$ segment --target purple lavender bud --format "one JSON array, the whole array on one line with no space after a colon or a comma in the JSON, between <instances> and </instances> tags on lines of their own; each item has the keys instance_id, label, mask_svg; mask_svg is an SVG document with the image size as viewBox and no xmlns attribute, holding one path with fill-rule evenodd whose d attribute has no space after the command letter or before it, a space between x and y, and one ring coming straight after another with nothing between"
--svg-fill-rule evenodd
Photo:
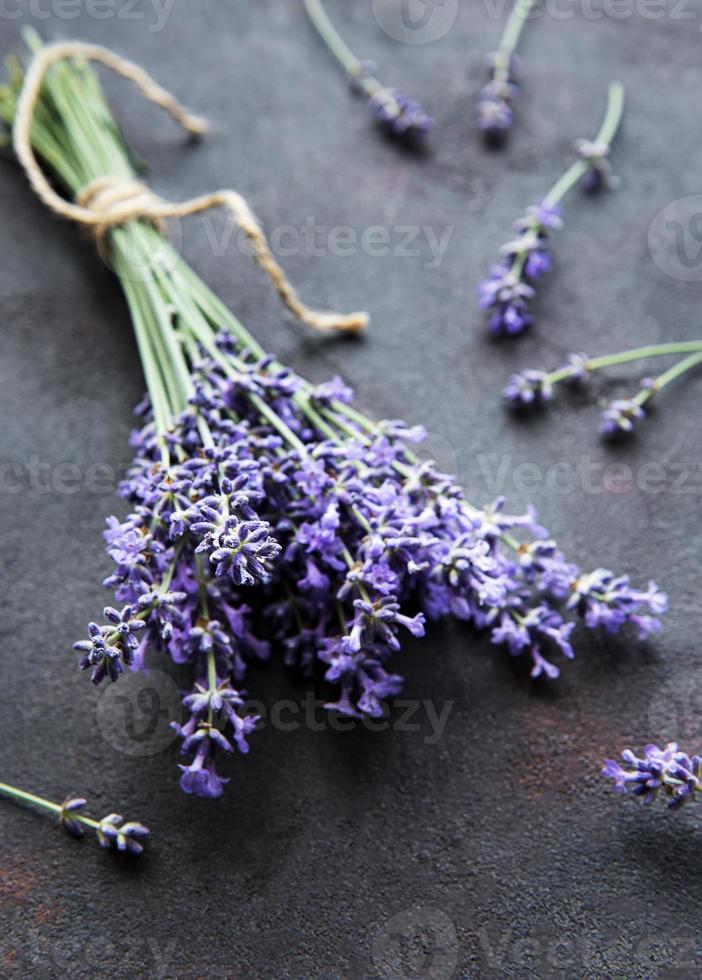
<instances>
[{"instance_id":1,"label":"purple lavender bud","mask_svg":"<svg viewBox=\"0 0 702 980\"><path fill-rule=\"evenodd\" d=\"M527 407L547 403L552 397L553 389L545 372L529 369L520 374L515 374L511 376L508 383L503 392L503 396L506 402L514 407Z\"/></svg>"},{"instance_id":2,"label":"purple lavender bud","mask_svg":"<svg viewBox=\"0 0 702 980\"><path fill-rule=\"evenodd\" d=\"M572 353L567 356L565 366L571 373L564 379L567 383L577 385L585 382L589 376L589 372L588 363L590 359L586 353Z\"/></svg>"},{"instance_id":3,"label":"purple lavender bud","mask_svg":"<svg viewBox=\"0 0 702 980\"><path fill-rule=\"evenodd\" d=\"M396 137L410 139L423 137L433 128L434 124L432 118L428 116L418 102L411 99L397 89L380 88L369 100L368 105L371 112L378 122L387 132Z\"/></svg>"},{"instance_id":4,"label":"purple lavender bud","mask_svg":"<svg viewBox=\"0 0 702 980\"><path fill-rule=\"evenodd\" d=\"M616 186L616 181L613 177L608 159L610 148L607 144L599 143L584 139L580 139L575 142L575 147L579 156L589 165L582 179L583 189L588 193L595 193L603 189L608 189Z\"/></svg>"},{"instance_id":5,"label":"purple lavender bud","mask_svg":"<svg viewBox=\"0 0 702 980\"><path fill-rule=\"evenodd\" d=\"M497 141L504 137L513 124L513 114L510 103L516 89L513 84L497 82L493 80L482 89L476 104L476 120L478 127L486 137Z\"/></svg>"},{"instance_id":6,"label":"purple lavender bud","mask_svg":"<svg viewBox=\"0 0 702 980\"><path fill-rule=\"evenodd\" d=\"M122 815L112 813L101 820L96 832L100 846L107 848L112 847L119 851L137 856L143 852L143 842L150 834L149 829L140 823L132 822L124 823Z\"/></svg>"},{"instance_id":7,"label":"purple lavender bud","mask_svg":"<svg viewBox=\"0 0 702 980\"><path fill-rule=\"evenodd\" d=\"M62 826L69 835L78 838L83 837L85 832L83 824L69 815L83 809L87 804L87 800L83 798L68 798L62 803L59 819Z\"/></svg>"},{"instance_id":8,"label":"purple lavender bud","mask_svg":"<svg viewBox=\"0 0 702 980\"><path fill-rule=\"evenodd\" d=\"M599 431L605 438L614 438L633 433L637 422L645 419L645 412L642 406L633 399L613 400L602 413Z\"/></svg>"}]
</instances>

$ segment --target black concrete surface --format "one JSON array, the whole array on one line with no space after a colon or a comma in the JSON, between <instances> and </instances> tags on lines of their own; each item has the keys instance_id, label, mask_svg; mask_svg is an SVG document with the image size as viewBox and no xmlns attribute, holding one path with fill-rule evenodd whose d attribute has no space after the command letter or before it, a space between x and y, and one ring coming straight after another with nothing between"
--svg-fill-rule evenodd
<instances>
[{"instance_id":1,"label":"black concrete surface","mask_svg":"<svg viewBox=\"0 0 702 980\"><path fill-rule=\"evenodd\" d=\"M282 261L309 303L371 311L373 326L361 343L319 340L283 316L267 283L215 220L184 224L181 250L266 345L314 380L341 370L373 413L426 423L432 451L480 503L503 491L515 508L533 501L563 547L586 567L601 564L660 582L672 595L664 634L649 644L580 638L577 658L551 686L530 683L524 664L446 624L402 653L406 698L452 706L446 727L436 740L424 708L406 725L382 733L264 729L246 758L233 759L226 797L217 803L187 798L177 790L175 746L137 757L99 721L98 696L76 666L71 644L105 602L101 534L106 514L125 511L112 491L130 456L127 439L144 382L119 286L77 229L48 215L11 162L0 164L0 461L21 466L3 470L0 646L0 777L60 799L68 792L86 794L96 816L116 808L154 828L148 854L136 865L67 838L48 820L8 803L0 803L0 975L24 977L683 977L699 975L702 884L701 813L693 807L675 816L614 798L598 774L599 760L627 745L678 735L687 749L701 748L699 376L679 384L630 445L612 450L597 443L595 397L558 403L548 417L518 425L503 412L498 393L512 369L555 365L571 349L599 353L643 343L699 336L701 291L695 201L676 206L684 250L651 253L648 228L664 206L702 191L700 3L552 4L523 36L524 79L514 136L504 152L489 152L476 138L471 118L485 52L494 48L502 26L494 4L461 0L454 26L430 44L399 43L381 25L395 23L391 0L328 0L328 9L359 53L380 63L382 77L419 97L438 122L425 154L407 154L378 136L294 0L179 0L174 4L6 3L0 13L1 50L18 49L21 28L31 24L48 39L72 36L106 43L139 62L215 126L207 141L187 148L173 125L121 82L106 78L107 90L159 193L175 200L224 185L245 193L268 230L322 226L322 248L298 247ZM556 267L541 289L532 335L506 347L486 341L473 291L522 208L539 197L571 161L571 140L595 133L608 81L616 76L628 86L627 118L612 157L622 188L593 202L572 193L555 247ZM305 698L307 687L273 665L250 676L249 691L267 704ZM359 246L340 256L328 247L330 228L390 229L391 255ZM618 371L598 392L626 391L632 371ZM557 465L578 466L577 484L560 490ZM431 240L449 235L444 257L432 267ZM404 226L420 227L419 249L403 247ZM662 483L642 468L659 463Z\"/></svg>"}]
</instances>

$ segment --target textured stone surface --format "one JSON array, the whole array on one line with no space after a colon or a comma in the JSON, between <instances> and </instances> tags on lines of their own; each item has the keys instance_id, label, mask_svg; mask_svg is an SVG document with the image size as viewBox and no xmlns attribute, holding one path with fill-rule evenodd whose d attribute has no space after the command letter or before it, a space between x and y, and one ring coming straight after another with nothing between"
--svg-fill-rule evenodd
<instances>
[{"instance_id":1,"label":"textured stone surface","mask_svg":"<svg viewBox=\"0 0 702 980\"><path fill-rule=\"evenodd\" d=\"M113 78L106 85L158 191L176 199L219 186L234 186L248 197L269 232L282 227L388 227L395 254L312 255L302 247L283 262L308 302L372 312L373 328L361 343L314 339L282 315L265 280L235 246L212 247L224 230L218 219L184 225L182 252L269 347L315 380L342 370L373 413L425 422L441 465L457 470L476 502L504 491L516 508L532 500L564 547L586 565L603 564L659 581L672 595L666 631L656 643L584 641L556 685L533 685L519 663L459 629L441 626L403 653L407 697L454 703L445 731L435 742L424 710L418 731L261 731L248 758L234 760L227 796L217 804L186 798L177 791L174 750L136 758L112 746L96 723L96 694L74 668L70 645L105 601L99 584L107 568L100 537L105 515L121 506L88 467L103 462L117 474L129 461L130 412L144 385L119 286L75 229L47 215L10 162L0 166L3 253L0 265L0 459L23 467L23 493L12 493L2 471L1 775L55 797L84 792L97 815L116 807L151 824L156 836L143 862L126 866L93 846L65 841L51 822L8 804L0 805L0 974L81 977L682 976L698 975L702 895L698 811L669 815L613 799L598 775L599 760L627 743L679 733L687 748L699 748L700 511L698 379L680 384L630 446L611 451L597 443L595 399L562 400L548 418L520 426L503 413L498 393L513 368L554 365L571 349L595 353L699 333L701 288L673 253L658 268L647 247L648 226L665 204L700 191L700 3L666 4L661 20L643 17L647 4L613 5L632 17L596 16L601 4L572 4L573 18L541 17L524 36L525 84L513 139L504 153L487 152L475 138L471 114L485 55L500 35L492 4L462 2L453 29L432 44L403 44L388 37L372 14L394 4L329 0L328 6L357 52L382 64L382 77L420 97L439 124L425 154L407 155L378 136L293 0L176 2L160 31L150 3L101 5L102 20L90 4L40 6L51 18L31 17L30 4L8 5L0 18L2 51L17 47L20 28L31 21L48 38L75 36L109 44L147 66L161 82L217 123L212 137L185 148L172 124ZM625 128L612 156L622 190L592 203L573 193L555 248L557 267L541 290L534 333L506 348L486 341L472 293L514 220L567 166L573 137L594 134L611 77L621 77L630 92ZM275 666L251 675L249 690L267 703L305 697L306 687ZM429 239L421 232L419 254L401 254L403 225L451 234L444 259L432 269ZM562 462L596 469L590 481L564 494L544 484ZM639 477L648 460L664 465L667 486L656 494ZM33 461L47 465L54 487L42 493L28 472ZM82 475L66 493L67 461ZM535 462L542 486L518 465ZM689 257L700 247L687 233Z\"/></svg>"}]
</instances>

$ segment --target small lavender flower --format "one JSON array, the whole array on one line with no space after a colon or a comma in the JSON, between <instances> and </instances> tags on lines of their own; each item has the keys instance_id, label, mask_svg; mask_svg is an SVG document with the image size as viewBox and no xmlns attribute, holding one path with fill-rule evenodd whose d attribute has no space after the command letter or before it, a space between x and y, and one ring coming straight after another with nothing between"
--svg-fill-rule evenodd
<instances>
[{"instance_id":1,"label":"small lavender flower","mask_svg":"<svg viewBox=\"0 0 702 980\"><path fill-rule=\"evenodd\" d=\"M516 0L504 30L498 50L487 59L487 66L490 78L479 94L476 107L476 118L478 127L489 141L495 143L501 142L511 128L513 121L511 102L518 90L516 78L518 61L515 51L522 30L533 4L533 0Z\"/></svg>"},{"instance_id":2,"label":"small lavender flower","mask_svg":"<svg viewBox=\"0 0 702 980\"><path fill-rule=\"evenodd\" d=\"M514 407L521 407L532 406L548 402L552 398L553 388L545 372L528 369L522 373L512 375L503 393L504 400Z\"/></svg>"},{"instance_id":3,"label":"small lavender flower","mask_svg":"<svg viewBox=\"0 0 702 980\"><path fill-rule=\"evenodd\" d=\"M425 136L433 127L434 123L418 102L410 98L398 89L389 88L381 84L375 76L376 67L371 62L359 60L350 50L329 19L320 0L303 0L307 14L327 47L340 63L349 77L353 92L367 97L370 111L385 131L395 137L411 140Z\"/></svg>"},{"instance_id":4,"label":"small lavender flower","mask_svg":"<svg viewBox=\"0 0 702 980\"><path fill-rule=\"evenodd\" d=\"M137 856L143 852L143 841L149 836L150 832L144 825L136 822L124 822L124 818L120 814L112 813L102 819L97 826L96 831L98 841L101 847L108 848L114 847L116 850Z\"/></svg>"},{"instance_id":5,"label":"small lavender flower","mask_svg":"<svg viewBox=\"0 0 702 980\"><path fill-rule=\"evenodd\" d=\"M496 142L502 139L511 128L513 121L513 111L510 103L518 88L513 82L492 80L484 86L479 95L476 105L476 119L478 127L488 139Z\"/></svg>"},{"instance_id":6,"label":"small lavender flower","mask_svg":"<svg viewBox=\"0 0 702 980\"><path fill-rule=\"evenodd\" d=\"M396 137L403 138L415 138L425 136L433 127L434 123L431 117L426 114L419 102L408 97L399 90L381 87L369 98L368 105L373 116L387 132Z\"/></svg>"},{"instance_id":7,"label":"small lavender flower","mask_svg":"<svg viewBox=\"0 0 702 980\"><path fill-rule=\"evenodd\" d=\"M602 413L599 430L600 434L608 438L613 438L632 434L637 423L645 418L645 409L634 399L620 399L610 402Z\"/></svg>"},{"instance_id":8,"label":"small lavender flower","mask_svg":"<svg viewBox=\"0 0 702 980\"><path fill-rule=\"evenodd\" d=\"M608 144L601 142L596 142L585 139L578 139L575 144L576 151L581 159L587 163L588 168L582 179L584 188L587 193L595 193L603 189L610 189L616 186L616 182L612 174L608 158L610 148Z\"/></svg>"},{"instance_id":9,"label":"small lavender flower","mask_svg":"<svg viewBox=\"0 0 702 980\"><path fill-rule=\"evenodd\" d=\"M654 744L645 745L643 758L638 758L630 748L621 753L625 767L611 759L606 759L601 773L612 781L616 792L625 793L629 790L649 805L660 795L667 800L669 809L678 810L686 803L695 799L702 784L702 757L692 756L678 750L678 743L670 742L662 750Z\"/></svg>"},{"instance_id":10,"label":"small lavender flower","mask_svg":"<svg viewBox=\"0 0 702 980\"><path fill-rule=\"evenodd\" d=\"M479 306L490 313L489 328L493 334L499 336L519 334L533 322L527 303L535 294L533 283L550 269L549 233L562 227L561 212L558 206L545 201L527 209L523 217L515 223L516 237L501 247L502 262L492 268L489 278L478 284Z\"/></svg>"}]
</instances>

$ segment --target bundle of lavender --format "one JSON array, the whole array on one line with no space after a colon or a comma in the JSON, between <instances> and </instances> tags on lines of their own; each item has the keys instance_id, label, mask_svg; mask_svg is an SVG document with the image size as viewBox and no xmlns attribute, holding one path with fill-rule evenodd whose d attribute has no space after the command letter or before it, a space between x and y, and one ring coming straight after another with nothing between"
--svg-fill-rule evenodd
<instances>
[{"instance_id":1,"label":"bundle of lavender","mask_svg":"<svg viewBox=\"0 0 702 980\"><path fill-rule=\"evenodd\" d=\"M256 720L240 712L247 663L276 655L336 689L328 709L354 715L381 715L384 700L398 694L403 681L391 664L405 634L423 636L426 618L452 616L490 634L493 642L530 659L532 676L557 677L552 651L572 658L571 634L576 621L614 633L630 622L643 637L657 630L666 599L653 582L641 591L602 567L584 575L566 559L531 513L506 516L502 500L483 510L470 504L452 478L416 458L409 446L422 439L422 430L399 421L373 422L352 405L352 391L338 378L318 386L311 385L265 353L241 323L173 251L154 221L161 212L142 186L142 198L130 197L116 214L98 210L112 261L130 307L149 397L141 408L142 426L133 439L136 457L120 490L132 507L127 518L110 517L105 540L115 568L105 583L116 599L78 647L95 683L145 666L151 649L163 646L174 660L191 666L193 685L183 698L191 717L182 727L181 788L205 797L220 797L226 779L218 773L219 757L246 750ZM20 123L31 109L31 145L71 197L86 201L86 188L107 182L113 199L135 179L127 150L91 70L75 58L53 64L49 48L29 70L17 109L16 85L3 91L0 109L8 123L15 119L15 147L41 197L59 211L29 160ZM135 276L129 258L137 253L147 265ZM78 53L105 61L105 53L83 48ZM56 60L75 51L53 51Z\"/></svg>"}]
</instances>

